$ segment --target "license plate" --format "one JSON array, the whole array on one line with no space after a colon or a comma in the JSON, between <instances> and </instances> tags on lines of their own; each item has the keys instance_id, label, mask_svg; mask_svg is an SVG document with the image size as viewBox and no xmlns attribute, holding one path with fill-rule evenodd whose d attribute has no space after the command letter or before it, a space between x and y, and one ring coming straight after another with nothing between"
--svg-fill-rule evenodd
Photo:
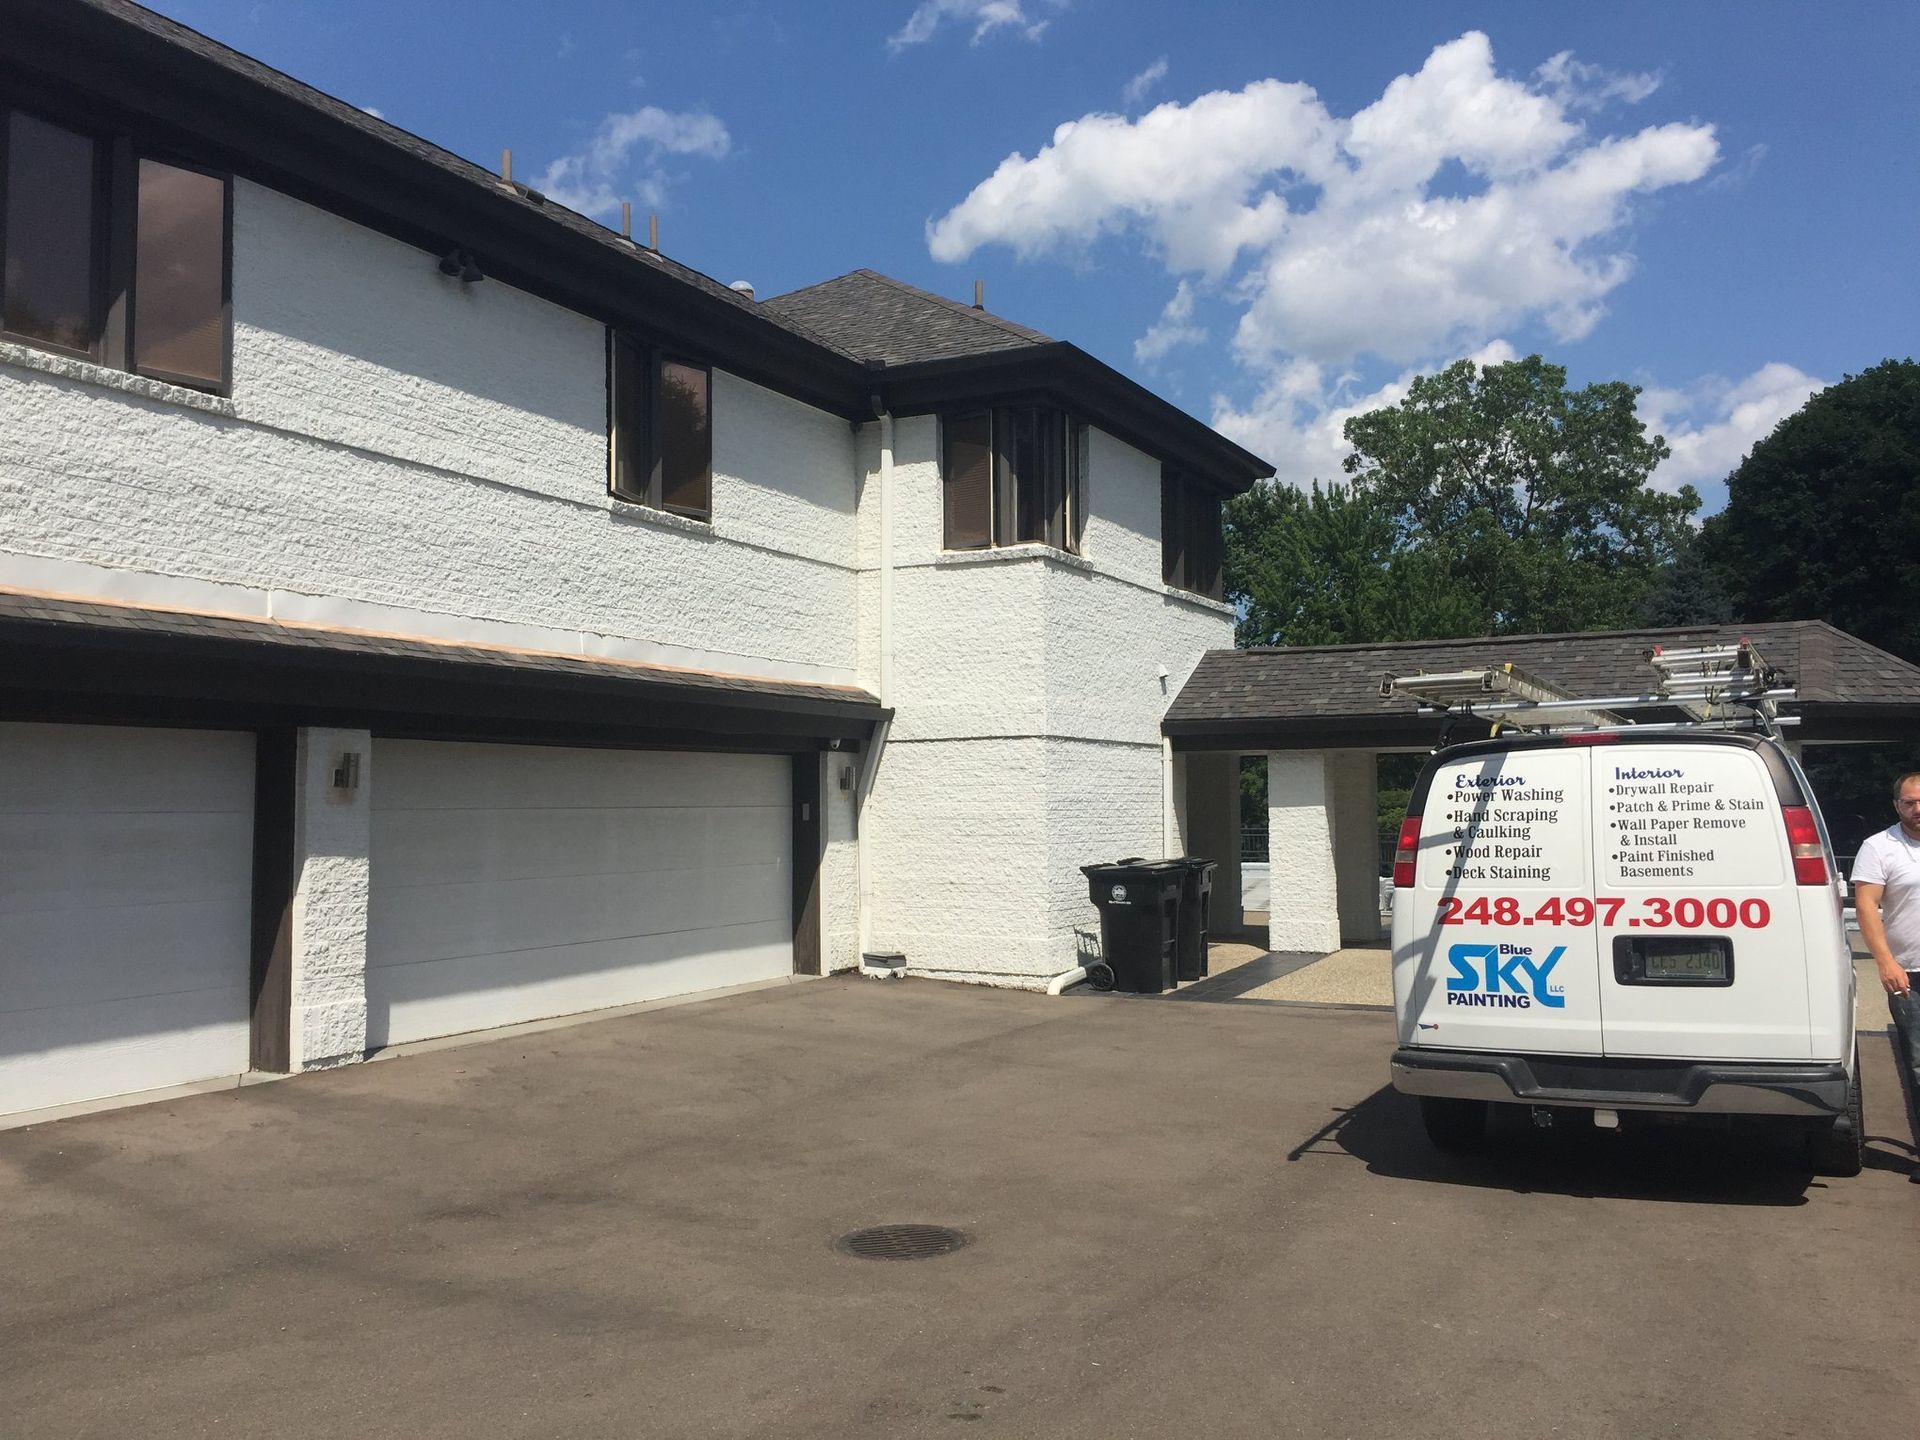
<instances>
[{"instance_id":1,"label":"license plate","mask_svg":"<svg viewBox=\"0 0 1920 1440\"><path fill-rule=\"evenodd\" d=\"M1648 980L1709 981L1723 981L1727 978L1726 955L1720 947L1709 947L1669 950L1661 947L1652 949L1645 957L1645 973Z\"/></svg>"}]
</instances>

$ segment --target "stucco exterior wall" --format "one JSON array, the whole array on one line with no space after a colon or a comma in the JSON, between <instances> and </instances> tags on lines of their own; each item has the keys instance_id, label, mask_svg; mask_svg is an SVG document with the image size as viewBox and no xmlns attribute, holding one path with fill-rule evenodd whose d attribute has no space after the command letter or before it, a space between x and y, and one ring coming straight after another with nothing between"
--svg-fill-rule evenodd
<instances>
[{"instance_id":1,"label":"stucco exterior wall","mask_svg":"<svg viewBox=\"0 0 1920 1440\"><path fill-rule=\"evenodd\" d=\"M1376 755L1370 751L1328 752L1339 929L1343 940L1375 941L1380 937L1379 864Z\"/></svg>"},{"instance_id":2,"label":"stucco exterior wall","mask_svg":"<svg viewBox=\"0 0 1920 1440\"><path fill-rule=\"evenodd\" d=\"M654 659L753 674L849 682L855 677L854 438L844 422L719 371L714 378L714 522L708 526L665 520L607 497L604 327L493 280L469 286L438 274L434 257L243 180L234 185L234 396L210 412L19 367L0 366L0 582L427 634Z\"/></svg>"},{"instance_id":3,"label":"stucco exterior wall","mask_svg":"<svg viewBox=\"0 0 1920 1440\"><path fill-rule=\"evenodd\" d=\"M1268 821L1270 866L1269 949L1278 952L1328 953L1340 947L1340 932L1332 838L1332 793L1327 752L1315 751L1271 752L1268 757Z\"/></svg>"},{"instance_id":4,"label":"stucco exterior wall","mask_svg":"<svg viewBox=\"0 0 1920 1440\"><path fill-rule=\"evenodd\" d=\"M291 915L292 986L290 1027L293 1069L317 1068L361 1059L367 1035L366 967L367 908L370 891L370 798L374 781L371 737L366 730L303 728L298 732L295 771L295 886ZM334 788L331 779L344 754L358 755L359 783L351 789Z\"/></svg>"},{"instance_id":5,"label":"stucco exterior wall","mask_svg":"<svg viewBox=\"0 0 1920 1440\"><path fill-rule=\"evenodd\" d=\"M1231 611L1169 591L1160 581L1159 462L1098 431L1091 436L1083 557L1034 546L958 554L943 552L937 422L929 416L896 421L893 482L895 723L869 808L875 946L903 951L912 974L1033 987L1077 963L1074 928L1098 923L1078 866L1127 854L1159 855L1163 822L1160 718L1205 649L1231 644ZM879 488L869 476L862 511Z\"/></svg>"}]
</instances>

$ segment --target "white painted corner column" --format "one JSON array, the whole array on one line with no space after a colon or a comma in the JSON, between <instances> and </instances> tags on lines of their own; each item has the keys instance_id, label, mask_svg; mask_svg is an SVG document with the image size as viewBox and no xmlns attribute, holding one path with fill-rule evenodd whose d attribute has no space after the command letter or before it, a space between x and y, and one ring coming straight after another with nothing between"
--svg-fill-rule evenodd
<instances>
[{"instance_id":1,"label":"white painted corner column","mask_svg":"<svg viewBox=\"0 0 1920 1440\"><path fill-rule=\"evenodd\" d=\"M1325 751L1288 751L1268 754L1268 818L1270 881L1268 948L1273 951L1327 953L1340 948L1340 926L1331 811L1331 777Z\"/></svg>"},{"instance_id":2,"label":"white painted corner column","mask_svg":"<svg viewBox=\"0 0 1920 1440\"><path fill-rule=\"evenodd\" d=\"M295 883L291 924L291 1069L312 1069L360 1060L366 1049L366 946L370 877L370 801L373 776L371 736L365 729L301 728L297 740L294 855ZM350 771L351 785L336 784L344 766Z\"/></svg>"},{"instance_id":3,"label":"white painted corner column","mask_svg":"<svg viewBox=\"0 0 1920 1440\"><path fill-rule=\"evenodd\" d=\"M1342 940L1375 941L1381 934L1379 887L1380 854L1378 820L1377 759L1373 751L1346 750L1328 752L1329 777L1333 803L1333 841L1337 881L1339 925Z\"/></svg>"}]
</instances>

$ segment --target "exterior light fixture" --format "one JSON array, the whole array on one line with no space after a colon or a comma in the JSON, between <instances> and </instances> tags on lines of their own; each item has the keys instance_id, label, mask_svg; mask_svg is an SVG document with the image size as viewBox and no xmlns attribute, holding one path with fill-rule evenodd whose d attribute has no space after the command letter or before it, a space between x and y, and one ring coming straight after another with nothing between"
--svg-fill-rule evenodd
<instances>
[{"instance_id":1,"label":"exterior light fixture","mask_svg":"<svg viewBox=\"0 0 1920 1440\"><path fill-rule=\"evenodd\" d=\"M451 278L457 278L467 285L486 279L471 252L456 248L450 251L439 260L438 267L440 273Z\"/></svg>"}]
</instances>

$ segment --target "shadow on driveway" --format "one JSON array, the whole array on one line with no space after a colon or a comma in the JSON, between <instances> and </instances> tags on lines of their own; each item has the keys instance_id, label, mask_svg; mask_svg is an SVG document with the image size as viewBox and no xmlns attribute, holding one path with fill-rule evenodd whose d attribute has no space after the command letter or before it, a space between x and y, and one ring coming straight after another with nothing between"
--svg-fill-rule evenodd
<instances>
[{"instance_id":1,"label":"shadow on driveway","mask_svg":"<svg viewBox=\"0 0 1920 1440\"><path fill-rule=\"evenodd\" d=\"M1543 1194L1710 1205L1803 1206L1810 1190L1837 1183L1815 1174L1801 1159L1798 1133L1790 1127L1748 1118L1652 1122L1608 1132L1593 1125L1582 1112L1562 1110L1548 1129L1532 1125L1529 1107L1517 1104L1494 1107L1487 1141L1478 1151L1448 1153L1435 1148L1426 1137L1415 1100L1384 1085L1355 1105L1339 1110L1287 1153L1290 1163L1336 1154L1361 1160L1372 1174L1438 1184L1503 1190L1516 1194ZM1869 1133L1866 1169L1904 1174L1912 1167L1911 1147L1893 1137Z\"/></svg>"}]
</instances>

